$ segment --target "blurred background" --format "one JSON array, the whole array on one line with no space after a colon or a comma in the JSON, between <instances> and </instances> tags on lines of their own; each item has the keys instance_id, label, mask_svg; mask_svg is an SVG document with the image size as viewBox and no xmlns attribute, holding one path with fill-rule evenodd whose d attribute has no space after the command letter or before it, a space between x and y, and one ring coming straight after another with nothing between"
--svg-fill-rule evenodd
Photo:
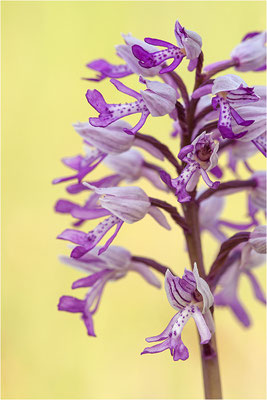
<instances>
[{"instance_id":1,"label":"blurred background","mask_svg":"<svg viewBox=\"0 0 267 400\"><path fill-rule=\"evenodd\" d=\"M71 217L53 213L53 206L58 198L70 198L65 191L64 184L52 186L52 179L70 173L60 162L61 157L76 155L82 151L82 141L74 131L71 124L77 121L87 121L89 116L97 115L84 98L86 90L96 88L103 93L108 102L130 101L128 97L118 93L108 80L98 83L83 81L80 77L94 77L94 72L86 69L85 63L97 58L105 58L111 62L120 63L113 46L122 43L121 33L131 33L142 40L146 35L175 43L173 32L175 20L179 18L182 25L199 33L203 40L203 50L206 64L228 58L231 51L247 32L265 29L265 2L256 1L230 2L205 1L91 2L13 2L2 1L1 5L2 15L2 219L3 223L2 246L2 398L39 399L130 398L158 398L203 398L201 365L195 325L192 321L184 328L183 339L190 352L190 359L174 363L167 351L153 356L139 356L145 345L145 337L161 333L175 312L169 305L164 291L147 285L140 276L132 272L124 279L108 284L99 309L94 319L97 338L88 337L79 316L57 311L58 298L63 294L70 295L72 282L84 275L59 263L58 255L69 253L66 242L56 240L56 236L71 224ZM266 315L264 306L255 300L248 281L243 278L239 290L241 299L249 313L253 323L250 329L243 328L228 309L217 309L215 316L224 397L236 399L265 398ZM157 225L149 216L136 224L124 226L114 244L127 247L133 254L151 257L172 268L180 275L189 264L182 233L169 221L173 229L168 232ZM173 122L167 117L149 118L143 130L170 145L174 155L178 152L177 142L169 137ZM244 193L229 197L223 217L237 221L247 221ZM203 241L206 267L210 265L218 250L218 245L210 235L204 234ZM264 73L242 73L241 77L250 85L265 84ZM193 84L192 77L186 70L187 62L183 62L179 71L191 89ZM139 182L150 196L168 198L155 190L149 183ZM264 157L259 153L252 161L253 169L264 169ZM123 79L124 84L141 89L135 75ZM255 272L263 287L265 283L265 267L260 267ZM93 180L102 177L108 170L101 165L92 176ZM243 177L249 176L241 166L237 172ZM88 231L96 225L93 221L86 224ZM232 177L227 171L226 179ZM230 235L233 231L224 231Z\"/></svg>"}]
</instances>

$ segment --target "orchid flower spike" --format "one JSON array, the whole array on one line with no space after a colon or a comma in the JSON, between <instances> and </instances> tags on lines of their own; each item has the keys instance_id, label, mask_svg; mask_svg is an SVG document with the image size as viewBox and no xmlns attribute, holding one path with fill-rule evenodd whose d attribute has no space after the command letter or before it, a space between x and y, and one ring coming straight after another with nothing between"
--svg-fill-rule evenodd
<instances>
[{"instance_id":1,"label":"orchid flower spike","mask_svg":"<svg viewBox=\"0 0 267 400\"><path fill-rule=\"evenodd\" d=\"M246 135L248 131L243 131L236 134L233 133L231 120L234 119L238 125L247 127L253 124L254 120L244 120L239 114L236 109L238 106L258 101L259 97L254 92L254 87L248 87L244 80L238 76L230 74L216 78L212 84L205 85L198 89L193 93L192 97L196 99L211 92L214 96L212 99L212 105L215 111L219 106L220 110L220 114L218 124L218 128L223 138L234 139L238 139Z\"/></svg>"},{"instance_id":2,"label":"orchid flower spike","mask_svg":"<svg viewBox=\"0 0 267 400\"><path fill-rule=\"evenodd\" d=\"M139 65L144 68L150 69L165 63L166 60L173 59L173 61L169 66L165 66L160 70L160 74L163 74L172 71L178 67L184 57L190 60L188 68L190 72L196 68L198 56L201 54L202 41L201 37L195 32L186 29L182 27L178 20L176 22L174 31L177 43L177 47L173 44L159 39L145 38L145 42L148 44L158 46L163 46L167 48L163 50L157 50L152 53L147 51L143 46L137 45L132 45L132 51L134 55L139 61Z\"/></svg>"},{"instance_id":3,"label":"orchid flower spike","mask_svg":"<svg viewBox=\"0 0 267 400\"><path fill-rule=\"evenodd\" d=\"M201 340L201 345L209 342L214 331L214 323L210 308L213 304L214 299L207 282L199 276L197 265L195 262L193 272L186 269L182 278L176 277L168 270L165 275L165 291L170 305L178 311L171 320L165 330L160 334L146 339L147 342L154 342L161 341L161 343L145 348L141 354L154 354L169 349L174 361L180 360L185 360L189 357L189 353L181 338L182 331L185 325L192 316L197 326Z\"/></svg>"},{"instance_id":4,"label":"orchid flower spike","mask_svg":"<svg viewBox=\"0 0 267 400\"><path fill-rule=\"evenodd\" d=\"M97 227L88 233L71 229L67 229L60 234L57 238L69 241L79 245L72 250L71 257L75 258L79 258L94 248L112 227L116 226L116 230L103 247L99 251L99 255L107 249L117 235L124 222L131 224L136 222L144 218L146 214L150 214L160 225L167 229L171 229L165 217L157 207L152 206L148 197L142 189L134 186L130 187L97 188L85 182L83 184L93 190L102 197L99 198L102 209L93 210L74 208L71 213L75 218L86 219L94 219L104 215L100 212L105 212L105 215L109 217L97 225Z\"/></svg>"},{"instance_id":5,"label":"orchid flower spike","mask_svg":"<svg viewBox=\"0 0 267 400\"><path fill-rule=\"evenodd\" d=\"M140 82L145 84L148 88L144 91L136 92L115 79L111 79L110 82L120 91L137 99L135 102L122 104L107 104L99 91L95 90L88 90L86 96L88 103L99 112L99 118L89 118L89 121L92 126L99 127L105 127L126 116L137 113L141 113L141 118L134 128L130 129L124 129L125 132L133 136L144 125L149 114L156 117L165 115L170 113L174 110L177 97L177 91L167 84L155 81L150 81L140 77Z\"/></svg>"},{"instance_id":6,"label":"orchid flower spike","mask_svg":"<svg viewBox=\"0 0 267 400\"><path fill-rule=\"evenodd\" d=\"M179 202L187 202L191 200L191 195L187 192L193 191L197 184L200 176L201 175L207 185L214 189L218 187L220 181L212 182L206 172L216 167L218 161L217 150L218 152L219 143L215 143L213 137L213 133L208 133L204 132L196 138L191 144L182 148L177 157L188 164L178 177L168 182L164 180L163 176L161 176L163 180L173 188L175 189L175 193Z\"/></svg>"},{"instance_id":7,"label":"orchid flower spike","mask_svg":"<svg viewBox=\"0 0 267 400\"><path fill-rule=\"evenodd\" d=\"M94 315L98 308L105 285L110 281L114 281L125 277L129 271L134 271L141 275L148 283L158 288L162 287L159 281L145 263L133 261L130 252L122 247L112 246L101 256L97 255L98 249L96 248L89 254L84 255L78 260L64 256L59 259L64 263L90 274L89 275L74 282L71 289L84 288L90 288L83 301L73 296L62 296L59 301L58 310L73 313L80 313L87 330L88 335L95 336L92 316Z\"/></svg>"}]
</instances>

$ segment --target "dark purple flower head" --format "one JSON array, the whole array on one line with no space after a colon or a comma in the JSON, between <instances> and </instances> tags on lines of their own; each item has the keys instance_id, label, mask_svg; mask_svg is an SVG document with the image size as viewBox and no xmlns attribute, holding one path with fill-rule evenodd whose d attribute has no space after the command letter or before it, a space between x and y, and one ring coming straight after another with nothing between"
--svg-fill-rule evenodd
<instances>
[{"instance_id":1,"label":"dark purple flower head","mask_svg":"<svg viewBox=\"0 0 267 400\"><path fill-rule=\"evenodd\" d=\"M188 192L193 191L201 175L207 185L213 188L217 188L219 184L219 181L212 182L208 176L207 171L211 170L217 165L218 159L217 152L219 143L216 144L213 138L213 134L204 132L197 137L191 144L182 148L178 156L183 161L187 163L187 165L178 177L171 180L172 186L175 190L179 202L185 202L190 201L191 197Z\"/></svg>"},{"instance_id":2,"label":"dark purple flower head","mask_svg":"<svg viewBox=\"0 0 267 400\"><path fill-rule=\"evenodd\" d=\"M88 103L99 112L99 118L89 118L89 121L92 126L105 127L126 116L141 112L141 118L134 128L130 129L124 129L125 132L132 135L136 133L144 124L149 114L153 116L161 116L170 113L175 107L177 95L176 91L170 86L164 83L146 80L140 78L141 82L146 84L148 90L142 91L139 93L122 84L122 83L114 79L110 82L120 91L137 99L135 102L122 104L107 104L99 91L95 90L88 90L86 96Z\"/></svg>"},{"instance_id":3,"label":"dark purple flower head","mask_svg":"<svg viewBox=\"0 0 267 400\"><path fill-rule=\"evenodd\" d=\"M207 283L199 276L197 267L195 263L193 272L186 270L182 278L173 276L169 270L165 274L165 289L169 302L178 312L172 319L164 331L160 334L146 339L147 342L152 342L163 341L151 347L146 347L141 354L154 354L169 349L174 360L186 360L189 356L188 350L182 341L181 336L182 331L185 325L192 316L197 326L201 339L202 344L208 343L214 331L214 324L210 309L213 303L213 296Z\"/></svg>"},{"instance_id":4,"label":"dark purple flower head","mask_svg":"<svg viewBox=\"0 0 267 400\"><path fill-rule=\"evenodd\" d=\"M164 66L160 71L161 74L171 71L178 67L184 57L190 60L188 69L191 71L196 67L197 59L201 52L202 40L200 36L196 33L183 28L177 20L175 24L175 30L174 30L177 43L177 47L173 44L159 39L145 38L145 42L151 45L158 46L164 46L166 49L153 52L153 53L147 51L141 46L135 45L131 48L134 55L139 61L140 66L149 69L160 65L169 59L173 59L172 63L168 66Z\"/></svg>"},{"instance_id":5,"label":"dark purple flower head","mask_svg":"<svg viewBox=\"0 0 267 400\"><path fill-rule=\"evenodd\" d=\"M115 246L111 246L105 253L100 256L96 254L98 250L94 249L90 254L85 255L78 260L66 257L61 257L61 261L66 264L90 274L90 275L75 281L72 286L72 289L84 288L86 287L90 288L83 301L71 296L62 296L57 307L61 311L65 311L73 313L80 313L87 329L88 335L95 336L92 317L97 311L104 288L107 282L117 280L122 278L130 271L138 272L148 283L158 288L162 287L159 281L146 265L140 262L136 262L132 261L130 252L122 247Z\"/></svg>"}]
</instances>

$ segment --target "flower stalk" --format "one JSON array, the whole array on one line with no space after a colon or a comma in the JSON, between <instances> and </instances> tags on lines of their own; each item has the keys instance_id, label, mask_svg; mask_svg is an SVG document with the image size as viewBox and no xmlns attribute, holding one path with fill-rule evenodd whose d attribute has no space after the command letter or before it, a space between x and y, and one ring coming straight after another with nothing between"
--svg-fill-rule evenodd
<instances>
[{"instance_id":1,"label":"flower stalk","mask_svg":"<svg viewBox=\"0 0 267 400\"><path fill-rule=\"evenodd\" d=\"M222 399L222 394L220 373L218 355L216 343L216 336L214 332L209 343L205 344L200 344L203 377L205 396L206 399ZM198 210L200 209L196 201L190 201L192 202L183 204L183 209L186 223L192 228L190 232L185 232L185 236L191 265L191 269L196 261L200 275L204 280L206 277L203 260L199 223Z\"/></svg>"}]
</instances>

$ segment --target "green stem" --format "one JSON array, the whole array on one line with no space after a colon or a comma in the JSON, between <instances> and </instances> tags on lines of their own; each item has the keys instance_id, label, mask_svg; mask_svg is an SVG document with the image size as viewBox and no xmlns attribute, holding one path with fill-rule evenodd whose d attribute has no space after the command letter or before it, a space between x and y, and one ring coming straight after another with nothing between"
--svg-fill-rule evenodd
<instances>
[{"instance_id":1,"label":"green stem","mask_svg":"<svg viewBox=\"0 0 267 400\"><path fill-rule=\"evenodd\" d=\"M216 345L216 338L214 333L211 340L208 344L201 345L201 355L203 376L205 393L205 399L221 399L222 397L220 375L217 350ZM186 222L191 229L192 230L184 232L191 264L192 269L195 261L197 264L199 273L202 278L206 280L206 277L203 260L198 214L199 206L193 199L191 202L183 204L183 209Z\"/></svg>"}]
</instances>

